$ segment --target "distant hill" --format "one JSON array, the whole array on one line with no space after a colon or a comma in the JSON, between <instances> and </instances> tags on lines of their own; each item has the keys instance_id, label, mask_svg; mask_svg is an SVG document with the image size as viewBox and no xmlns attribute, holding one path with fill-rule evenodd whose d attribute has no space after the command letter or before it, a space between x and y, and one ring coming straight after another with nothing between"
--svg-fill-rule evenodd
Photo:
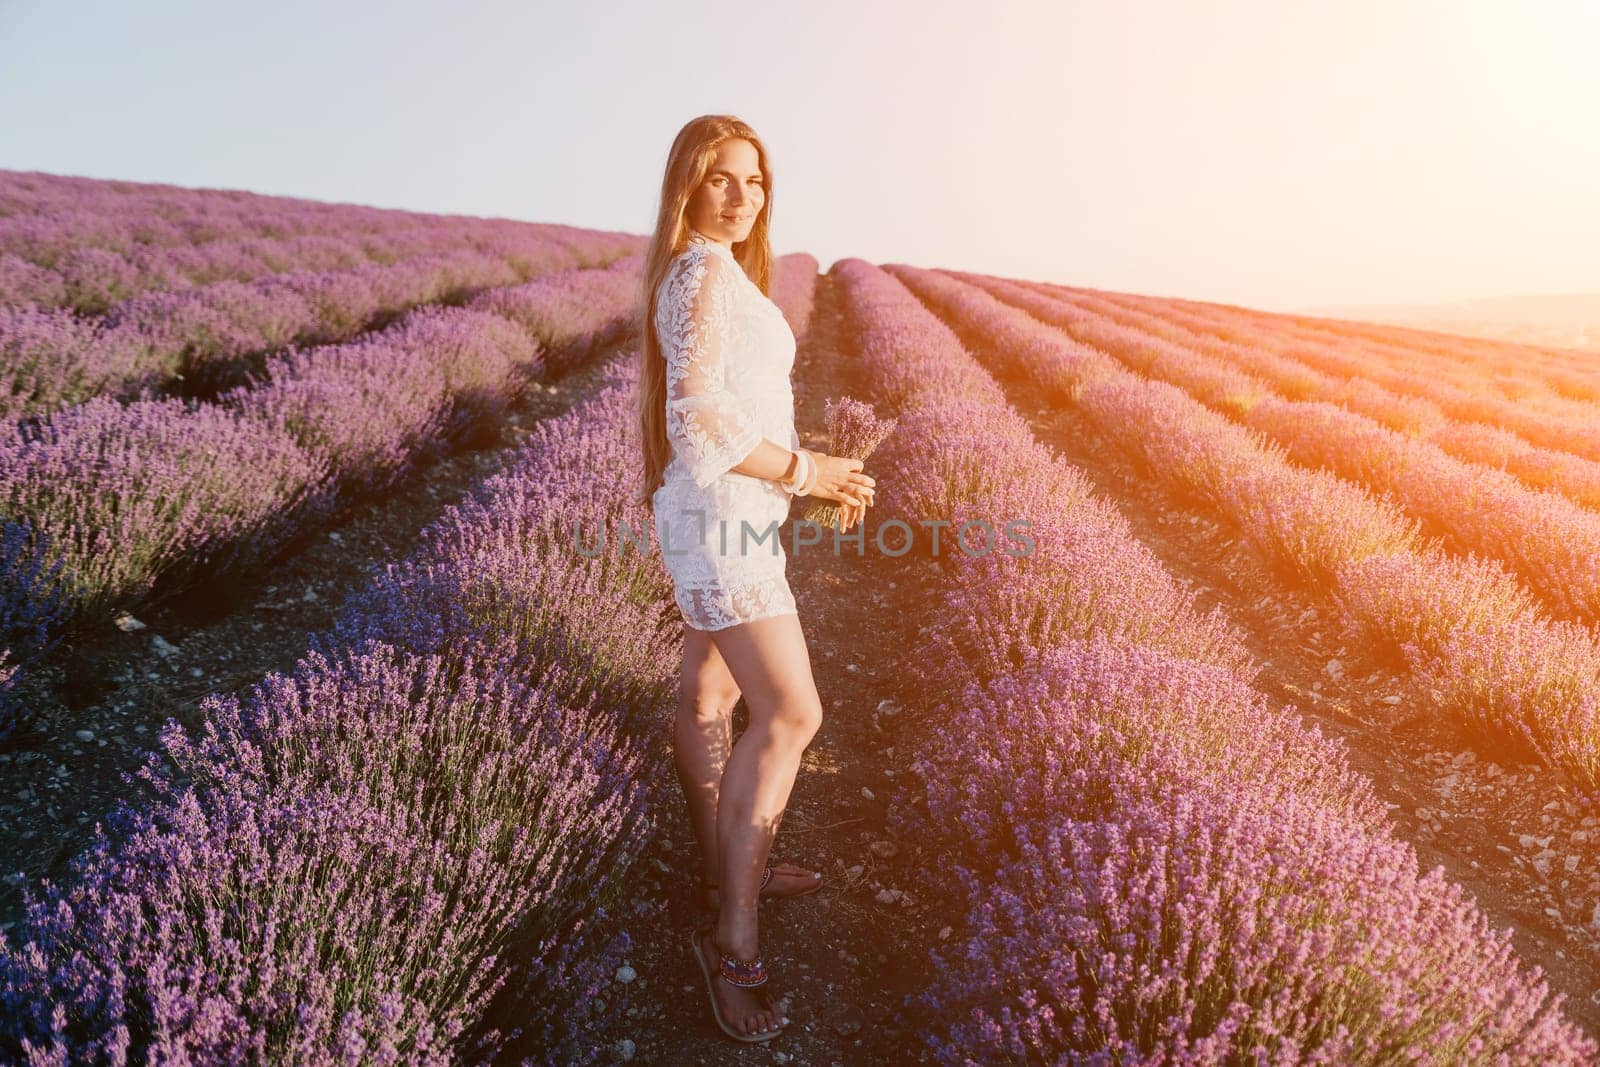
<instances>
[{"instance_id":1,"label":"distant hill","mask_svg":"<svg viewBox=\"0 0 1600 1067\"><path fill-rule=\"evenodd\" d=\"M1478 298L1433 304L1340 306L1306 309L1308 314L1385 323L1488 338L1600 352L1600 292Z\"/></svg>"}]
</instances>

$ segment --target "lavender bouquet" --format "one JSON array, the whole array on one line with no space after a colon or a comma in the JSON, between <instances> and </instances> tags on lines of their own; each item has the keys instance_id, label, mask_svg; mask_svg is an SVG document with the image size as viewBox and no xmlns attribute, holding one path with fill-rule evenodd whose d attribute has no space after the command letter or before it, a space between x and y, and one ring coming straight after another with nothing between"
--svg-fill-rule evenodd
<instances>
[{"instance_id":1,"label":"lavender bouquet","mask_svg":"<svg viewBox=\"0 0 1600 1067\"><path fill-rule=\"evenodd\" d=\"M865 460L890 433L898 420L894 418L885 420L878 417L870 404L847 397L829 399L825 404L825 415L830 437L829 454ZM819 499L809 503L802 515L803 520L838 529L841 517L841 505L838 501Z\"/></svg>"}]
</instances>

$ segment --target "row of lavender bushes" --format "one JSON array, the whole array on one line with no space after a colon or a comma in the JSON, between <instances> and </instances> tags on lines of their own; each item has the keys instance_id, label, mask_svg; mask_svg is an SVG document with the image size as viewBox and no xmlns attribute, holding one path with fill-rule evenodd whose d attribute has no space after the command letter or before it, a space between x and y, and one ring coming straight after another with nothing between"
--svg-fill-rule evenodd
<instances>
[{"instance_id":1,"label":"row of lavender bushes","mask_svg":"<svg viewBox=\"0 0 1600 1067\"><path fill-rule=\"evenodd\" d=\"M1329 374L1365 380L1401 394L1430 402L1450 418L1469 424L1482 424L1507 429L1531 444L1600 461L1600 410L1590 401L1524 386L1515 396L1496 395L1491 383L1508 372L1490 367L1453 371L1445 361L1429 361L1416 350L1290 326L1253 337L1272 351ZM1241 325L1256 321L1245 313L1213 309L1195 314L1205 328L1227 336ZM1594 373L1591 359L1587 371L1590 380L1600 380Z\"/></svg>"},{"instance_id":2,"label":"row of lavender bushes","mask_svg":"<svg viewBox=\"0 0 1600 1067\"><path fill-rule=\"evenodd\" d=\"M1289 580L1336 603L1351 641L1388 666L1410 670L1419 700L1513 758L1538 758L1564 773L1586 801L1600 788L1600 641L1582 624L1548 618L1512 574L1493 559L1452 556L1419 536L1416 521L1405 517L1394 504L1325 470L1310 470L1291 463L1283 447L1209 409L1173 385L1141 378L1096 346L1115 336L1116 326L1099 326L1095 346L1072 338L1027 313L1037 306L1016 290L1006 290L1015 307L944 273L894 265L889 268L978 353L1018 381L1029 382L1051 402L1075 405L1109 444L1125 452L1158 486L1237 525L1244 542Z\"/></svg>"},{"instance_id":3,"label":"row of lavender bushes","mask_svg":"<svg viewBox=\"0 0 1600 1067\"><path fill-rule=\"evenodd\" d=\"M201 395L234 381L263 354L290 344L330 343L379 326L409 308L566 268L598 266L640 250L638 236L500 219L432 215L227 192L107 182L0 171L0 405L0 418L49 411L111 388L132 399L141 390L180 386L185 395ZM100 320L78 312L106 312Z\"/></svg>"},{"instance_id":4,"label":"row of lavender bushes","mask_svg":"<svg viewBox=\"0 0 1600 1067\"><path fill-rule=\"evenodd\" d=\"M47 267L79 247L134 255L155 248L183 248L260 238L283 239L316 234L383 235L410 227L490 239L534 232L593 245L596 231L557 224L530 224L510 220L424 213L259 194L237 190L217 190L0 170L0 253ZM605 235L615 245L614 256L638 251L639 237L615 232Z\"/></svg>"},{"instance_id":5,"label":"row of lavender bushes","mask_svg":"<svg viewBox=\"0 0 1600 1067\"><path fill-rule=\"evenodd\" d=\"M1256 668L1220 614L1203 615L1086 479L1040 445L958 340L891 272L851 259L835 265L867 387L901 422L877 456L886 515L912 521L1031 521L1032 554L940 555L941 603L916 658L929 667L922 691L958 695L925 708L912 728L921 794L895 797L890 820L900 834L933 844L939 860L926 866L967 900L964 927L950 948L931 952L933 979L905 1016L943 1063L1502 1062L1587 1063L1597 1046L1563 1018L1538 969L1523 970L1509 944L1438 867L1423 875L1364 778L1350 770L1343 747L1250 688Z\"/></svg>"},{"instance_id":6,"label":"row of lavender bushes","mask_svg":"<svg viewBox=\"0 0 1600 1067\"><path fill-rule=\"evenodd\" d=\"M1249 318L1208 317L1125 294L1086 294L1033 284L1036 289L1225 360L1267 381L1281 394L1296 400L1324 400L1362 413L1391 428L1433 444L1462 461L1505 470L1535 490L1554 490L1588 509L1600 509L1600 461L1529 440L1499 424L1499 415L1519 406L1500 402L1497 410L1482 410L1482 399L1453 417L1414 383L1409 392L1362 378L1360 359L1340 352L1325 335L1291 342ZM1493 386L1488 375L1478 379L1478 394ZM1301 359L1304 351L1319 362L1317 367ZM1518 417L1527 427L1526 412Z\"/></svg>"},{"instance_id":7,"label":"row of lavender bushes","mask_svg":"<svg viewBox=\"0 0 1600 1067\"><path fill-rule=\"evenodd\" d=\"M1587 402L1600 401L1600 379L1596 378L1593 355L1580 349L1498 340L1395 325L1319 318L1223 306L1184 300L1180 303L1200 313L1223 311L1255 319L1259 324L1280 329L1289 327L1308 340L1324 342L1330 339L1346 343L1352 341L1377 347L1403 361L1418 353L1435 356L1492 376L1514 367L1519 377L1532 376L1558 395Z\"/></svg>"},{"instance_id":8,"label":"row of lavender bushes","mask_svg":"<svg viewBox=\"0 0 1600 1067\"><path fill-rule=\"evenodd\" d=\"M1308 467L1323 467L1397 502L1447 547L1461 554L1476 554L1506 562L1555 616L1591 625L1600 619L1600 516L1553 490L1533 490L1506 472L1454 458L1433 443L1328 400L1286 399L1275 383L1235 364L1199 335L1150 315L1106 315L1104 303L1051 298L1004 280L950 273L1010 304L1016 296L1027 311L1082 343L1093 345L1144 376L1173 384L1209 407L1285 446L1292 460Z\"/></svg>"},{"instance_id":9,"label":"row of lavender bushes","mask_svg":"<svg viewBox=\"0 0 1600 1067\"><path fill-rule=\"evenodd\" d=\"M1088 294L1067 287L1033 284L1043 292L1069 297L1086 296L1118 305L1126 310L1155 312L1198 331L1224 336L1235 331L1261 335L1272 350L1292 359L1305 355L1315 360L1330 374L1356 379L1374 371L1388 379L1385 388L1410 397L1420 404L1439 408L1430 397L1431 387L1444 384L1443 398L1467 404L1461 414L1493 423L1501 412L1518 411L1550 417L1593 417L1599 397L1586 394L1600 391L1600 376L1595 375L1592 361L1575 363L1580 370L1557 372L1558 378L1580 388L1576 391L1555 385L1537 360L1525 360L1517 355L1525 346L1460 337L1447 339L1461 342L1459 349L1421 340L1407 344L1396 338L1380 340L1364 335L1361 323L1350 324L1356 331L1350 335L1298 325L1292 316L1271 328L1271 315L1240 308L1222 308L1124 293Z\"/></svg>"},{"instance_id":10,"label":"row of lavender bushes","mask_svg":"<svg viewBox=\"0 0 1600 1067\"><path fill-rule=\"evenodd\" d=\"M445 216L226 189L185 187L172 184L96 178L43 172L0 169L0 217L80 211L87 217L102 216L146 228L150 236L140 237L140 243L192 243L252 235L285 236L331 228L378 230L390 224L397 215L406 215L420 222Z\"/></svg>"},{"instance_id":11,"label":"row of lavender bushes","mask_svg":"<svg viewBox=\"0 0 1600 1067\"><path fill-rule=\"evenodd\" d=\"M0 573L0 620L17 619L0 637L22 666L43 656L73 621L98 622L114 609L179 591L211 577L258 565L362 496L381 492L418 463L493 427L531 380L546 372L545 347L571 352L575 333L587 334L595 346L619 342L636 319L638 258L630 257L602 270L571 270L518 286L509 293L528 313L515 322L482 307L418 309L382 332L347 344L287 353L269 360L265 381L226 392L213 403L172 398L122 404L102 396L0 435L0 505L15 526L9 534L25 542L15 555L35 570ZM0 737L23 726L27 710L0 690ZM541 321L530 312L543 305L550 313Z\"/></svg>"},{"instance_id":12,"label":"row of lavender bushes","mask_svg":"<svg viewBox=\"0 0 1600 1067\"><path fill-rule=\"evenodd\" d=\"M195 289L147 293L113 309L104 319L86 319L64 309L0 309L0 353L5 356L5 418L48 413L105 393L125 400L173 389L189 396L208 396L229 385L242 383L265 354L292 345L328 344L350 339L411 309L573 267L578 257L568 246L533 238L516 253L516 261L475 251L431 254L389 265L372 264L335 271L296 271L250 283L224 282Z\"/></svg>"},{"instance_id":13,"label":"row of lavender bushes","mask_svg":"<svg viewBox=\"0 0 1600 1067\"><path fill-rule=\"evenodd\" d=\"M0 942L0 1045L20 1063L195 1061L440 1063L502 1061L587 1064L598 1057L589 1025L606 1011L605 989L630 943L620 924L668 770L662 730L672 704L681 631L646 509L632 502L639 463L633 411L637 355L625 354L604 369L595 395L531 433L504 469L429 526L415 551L351 600L290 676L272 675L242 698L209 698L198 738L170 722L162 736L166 765L153 755L140 775L149 795L126 803L98 844L77 860L69 883L29 895L26 923ZM779 263L786 277L780 305L803 334L815 279L815 259L792 255ZM642 537L643 554L622 546Z\"/></svg>"},{"instance_id":14,"label":"row of lavender bushes","mask_svg":"<svg viewBox=\"0 0 1600 1067\"><path fill-rule=\"evenodd\" d=\"M126 254L92 246L44 244L33 254L51 260L47 267L9 253L0 254L0 306L69 309L83 315L103 314L134 297L150 291L180 291L227 281L248 282L295 271L332 271L376 264L387 265L427 255L472 251L513 259L517 245L535 236L552 243L562 243L560 228L527 223L501 223L496 231L470 225L407 226L402 218L389 231L344 233L324 231L281 238L252 237L176 246L137 245ZM49 218L33 220L41 230L52 224Z\"/></svg>"},{"instance_id":15,"label":"row of lavender bushes","mask_svg":"<svg viewBox=\"0 0 1600 1067\"><path fill-rule=\"evenodd\" d=\"M1420 364L1473 386L1487 384L1509 398L1531 397L1538 403L1573 401L1588 404L1600 401L1600 379L1595 376L1592 356L1583 350L1466 335L1382 323L1315 317L1164 296L1159 297L1051 283L1029 282L1040 291L1114 301L1124 306L1206 321L1222 335L1238 330L1264 333L1282 341L1288 339L1331 352L1354 353L1397 369L1414 368Z\"/></svg>"},{"instance_id":16,"label":"row of lavender bushes","mask_svg":"<svg viewBox=\"0 0 1600 1067\"><path fill-rule=\"evenodd\" d=\"M1594 398L1573 395L1555 386L1539 368L1538 360L1525 362L1512 354L1518 346L1505 344L1496 358L1446 350L1430 345L1406 345L1391 339L1339 336L1290 324L1283 335L1320 353L1330 347L1336 351L1342 339L1345 351L1414 388L1431 380L1446 385L1454 393L1481 407L1474 413L1480 416L1507 409L1553 418L1593 419L1597 411ZM1595 375L1592 359L1575 350L1566 354L1566 361L1573 370L1564 380L1593 390L1600 379Z\"/></svg>"},{"instance_id":17,"label":"row of lavender bushes","mask_svg":"<svg viewBox=\"0 0 1600 1067\"><path fill-rule=\"evenodd\" d=\"M1426 396L1400 392L1360 377L1355 363L1342 363L1337 372L1319 370L1293 357L1302 345L1286 345L1260 325L1246 321L1228 324L1157 303L1145 304L1136 296L1089 295L1033 284L1032 288L1166 339L1202 351L1264 380L1279 394L1294 400L1325 401L1369 417L1383 425L1432 444L1463 461L1508 472L1532 489L1551 489L1590 509L1600 508L1600 463L1565 451L1533 444L1507 429L1485 422L1456 420Z\"/></svg>"}]
</instances>

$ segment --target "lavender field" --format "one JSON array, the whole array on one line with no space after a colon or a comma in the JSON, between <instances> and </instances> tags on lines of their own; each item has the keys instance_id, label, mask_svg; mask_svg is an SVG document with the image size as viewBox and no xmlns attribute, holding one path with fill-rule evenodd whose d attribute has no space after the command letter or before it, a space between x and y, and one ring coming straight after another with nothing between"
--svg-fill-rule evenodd
<instances>
[{"instance_id":1,"label":"lavender field","mask_svg":"<svg viewBox=\"0 0 1600 1067\"><path fill-rule=\"evenodd\" d=\"M773 1046L800 1063L1584 1064L1600 1061L1600 375L1592 354L911 265L790 254L777 260L773 296L797 335L796 422L806 446L825 449L824 403L851 395L898 422L868 463L881 491L858 550L790 552L790 569L825 709L773 854L825 870L824 891L763 913L763 944L794 1027ZM641 235L0 170L0 1062L691 1063L725 1055L688 948L697 862L669 752L682 635L665 568L653 552L574 553L571 538L652 529L633 497ZM907 529L993 525L1026 518L1034 552L895 551Z\"/></svg>"}]
</instances>

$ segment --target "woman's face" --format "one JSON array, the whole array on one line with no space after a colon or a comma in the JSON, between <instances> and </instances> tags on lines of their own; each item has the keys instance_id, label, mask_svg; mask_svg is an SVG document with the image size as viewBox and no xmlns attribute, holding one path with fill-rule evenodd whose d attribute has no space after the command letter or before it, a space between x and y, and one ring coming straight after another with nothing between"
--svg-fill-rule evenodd
<instances>
[{"instance_id":1,"label":"woman's face","mask_svg":"<svg viewBox=\"0 0 1600 1067\"><path fill-rule=\"evenodd\" d=\"M734 138L721 144L705 178L691 196L687 208L688 221L691 226L708 237L730 245L746 239L765 203L766 193L755 146L749 140Z\"/></svg>"}]
</instances>

